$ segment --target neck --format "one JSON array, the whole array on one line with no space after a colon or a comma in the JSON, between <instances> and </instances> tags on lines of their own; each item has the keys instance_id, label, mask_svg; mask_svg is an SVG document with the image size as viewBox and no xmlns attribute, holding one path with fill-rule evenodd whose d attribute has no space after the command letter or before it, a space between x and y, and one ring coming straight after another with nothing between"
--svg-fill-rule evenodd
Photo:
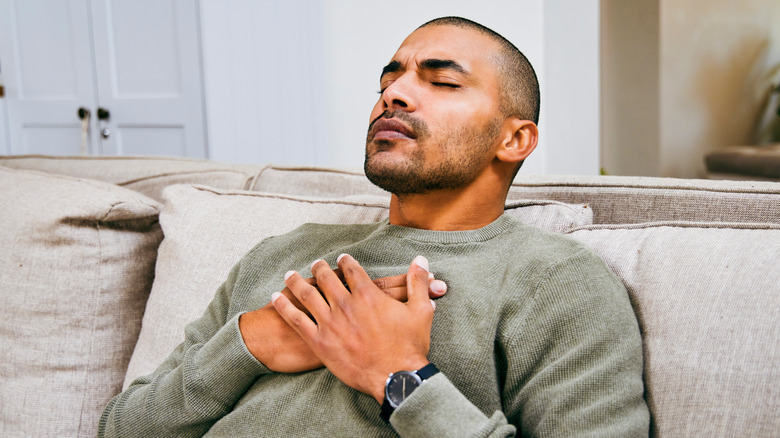
<instances>
[{"instance_id":1,"label":"neck","mask_svg":"<svg viewBox=\"0 0 780 438\"><path fill-rule=\"evenodd\" d=\"M404 195L392 195L389 214L390 224L421 229L441 231L457 231L477 229L488 225L497 219L504 211L504 196L498 196L485 192L480 196L474 197L460 190L448 190L422 194Z\"/></svg>"}]
</instances>

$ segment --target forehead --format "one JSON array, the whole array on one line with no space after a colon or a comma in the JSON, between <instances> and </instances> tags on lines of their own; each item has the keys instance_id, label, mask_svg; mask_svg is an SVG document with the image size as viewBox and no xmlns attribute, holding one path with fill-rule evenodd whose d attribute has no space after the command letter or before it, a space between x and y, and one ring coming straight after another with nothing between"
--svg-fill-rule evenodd
<instances>
[{"instance_id":1,"label":"forehead","mask_svg":"<svg viewBox=\"0 0 780 438\"><path fill-rule=\"evenodd\" d=\"M431 25L416 30L406 38L393 57L393 61L397 61L407 67L426 59L455 60L469 71L478 74L483 74L494 68L491 59L495 56L497 49L497 43L484 34L472 29L458 27L451 25Z\"/></svg>"}]
</instances>

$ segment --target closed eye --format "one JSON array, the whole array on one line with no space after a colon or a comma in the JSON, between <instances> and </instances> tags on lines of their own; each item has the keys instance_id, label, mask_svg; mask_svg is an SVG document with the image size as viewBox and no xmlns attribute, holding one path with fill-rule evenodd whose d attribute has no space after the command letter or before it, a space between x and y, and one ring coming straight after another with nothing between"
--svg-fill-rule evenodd
<instances>
[{"instance_id":1,"label":"closed eye","mask_svg":"<svg viewBox=\"0 0 780 438\"><path fill-rule=\"evenodd\" d=\"M460 85L456 84L441 82L433 82L431 83L435 86L441 87L456 88L460 88Z\"/></svg>"}]
</instances>

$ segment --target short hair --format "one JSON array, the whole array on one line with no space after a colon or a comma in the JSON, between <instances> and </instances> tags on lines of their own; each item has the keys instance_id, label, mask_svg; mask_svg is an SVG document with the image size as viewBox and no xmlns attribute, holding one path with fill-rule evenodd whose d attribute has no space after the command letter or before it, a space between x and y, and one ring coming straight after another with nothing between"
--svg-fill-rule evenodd
<instances>
[{"instance_id":1,"label":"short hair","mask_svg":"<svg viewBox=\"0 0 780 438\"><path fill-rule=\"evenodd\" d=\"M498 55L496 59L501 93L499 103L500 109L505 117L515 116L538 124L540 105L540 93L537 76L531 64L521 51L512 43L496 32L480 24L465 18L453 16L448 16L434 19L423 24L418 29L429 26L448 25L474 30L489 37L499 45Z\"/></svg>"}]
</instances>

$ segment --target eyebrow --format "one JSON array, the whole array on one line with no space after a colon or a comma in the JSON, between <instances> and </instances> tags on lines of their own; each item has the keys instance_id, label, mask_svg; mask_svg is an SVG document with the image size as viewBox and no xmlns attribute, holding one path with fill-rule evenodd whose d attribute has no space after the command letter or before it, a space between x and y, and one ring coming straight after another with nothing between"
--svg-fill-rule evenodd
<instances>
[{"instance_id":1,"label":"eyebrow","mask_svg":"<svg viewBox=\"0 0 780 438\"><path fill-rule=\"evenodd\" d=\"M454 60L438 59L426 59L421 61L419 65L422 70L451 70L464 75L468 75L468 71L460 64ZM388 74L398 72L404 69L401 63L397 60L391 62L382 69L381 78Z\"/></svg>"}]
</instances>

